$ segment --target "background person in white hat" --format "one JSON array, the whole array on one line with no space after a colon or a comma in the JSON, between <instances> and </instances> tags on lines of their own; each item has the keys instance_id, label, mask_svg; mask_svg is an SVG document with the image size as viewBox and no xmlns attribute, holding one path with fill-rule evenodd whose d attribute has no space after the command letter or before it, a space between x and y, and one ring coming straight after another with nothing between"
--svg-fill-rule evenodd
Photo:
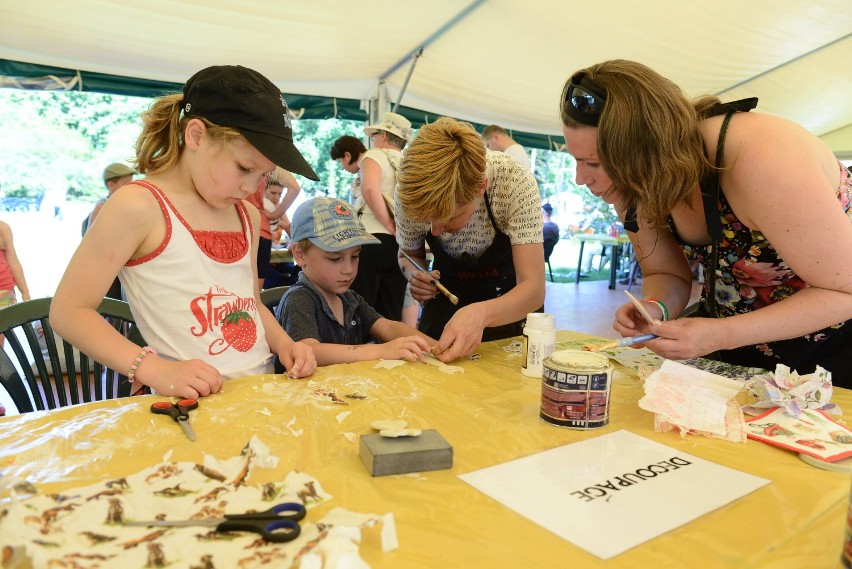
<instances>
[{"instance_id":1,"label":"background person in white hat","mask_svg":"<svg viewBox=\"0 0 852 569\"><path fill-rule=\"evenodd\" d=\"M365 127L365 132L370 139L372 147L363 154L360 160L360 187L353 189L354 208L365 229L381 241L378 246L364 249L361 254L358 274L351 288L359 294L384 317L394 320L401 320L404 297L407 283L399 268L397 259L396 226L392 215L394 195L402 150L412 135L411 123L399 114L388 112L383 115L380 123Z\"/></svg>"},{"instance_id":2,"label":"background person in white hat","mask_svg":"<svg viewBox=\"0 0 852 569\"><path fill-rule=\"evenodd\" d=\"M109 197L117 190L131 181L136 173L134 170L122 163L113 163L106 167L103 172L103 180L108 192L107 196L98 201L88 217L82 232L84 235L88 227L92 224Z\"/></svg>"}]
</instances>

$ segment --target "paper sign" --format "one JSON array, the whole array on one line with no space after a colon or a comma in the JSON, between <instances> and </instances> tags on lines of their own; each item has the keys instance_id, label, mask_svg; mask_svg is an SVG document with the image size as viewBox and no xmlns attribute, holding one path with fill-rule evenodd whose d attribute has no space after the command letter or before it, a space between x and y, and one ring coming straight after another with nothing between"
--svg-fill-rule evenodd
<instances>
[{"instance_id":1,"label":"paper sign","mask_svg":"<svg viewBox=\"0 0 852 569\"><path fill-rule=\"evenodd\" d=\"M608 559L729 503L771 482L770 481L707 461L626 431L622 430L459 476L467 483L559 536L603 559Z\"/></svg>"}]
</instances>

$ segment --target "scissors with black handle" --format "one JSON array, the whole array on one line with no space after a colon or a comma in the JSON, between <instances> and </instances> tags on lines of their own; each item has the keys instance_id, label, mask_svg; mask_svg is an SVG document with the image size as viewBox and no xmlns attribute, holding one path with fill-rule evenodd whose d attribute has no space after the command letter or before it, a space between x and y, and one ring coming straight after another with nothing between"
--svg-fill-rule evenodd
<instances>
[{"instance_id":1,"label":"scissors with black handle","mask_svg":"<svg viewBox=\"0 0 852 569\"><path fill-rule=\"evenodd\" d=\"M192 399L182 399L176 403L172 403L168 401L161 401L152 404L150 409L152 413L167 415L173 418L181 427L188 438L192 441L196 440L195 434L189 422L189 412L197 408L198 404L196 400Z\"/></svg>"},{"instance_id":2,"label":"scissors with black handle","mask_svg":"<svg viewBox=\"0 0 852 569\"><path fill-rule=\"evenodd\" d=\"M278 504L267 510L259 512L239 514L227 514L222 517L172 521L164 520L126 522L122 525L131 526L164 527L183 527L198 526L215 527L215 532L252 532L258 534L268 542L286 542L296 539L300 534L301 529L298 522L306 516L306 510L303 504L292 502Z\"/></svg>"}]
</instances>

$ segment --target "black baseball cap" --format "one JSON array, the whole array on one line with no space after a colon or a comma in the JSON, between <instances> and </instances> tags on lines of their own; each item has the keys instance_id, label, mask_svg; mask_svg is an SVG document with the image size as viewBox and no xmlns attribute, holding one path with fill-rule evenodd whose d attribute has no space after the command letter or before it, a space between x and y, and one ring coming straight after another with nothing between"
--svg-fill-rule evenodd
<instances>
[{"instance_id":1,"label":"black baseball cap","mask_svg":"<svg viewBox=\"0 0 852 569\"><path fill-rule=\"evenodd\" d=\"M275 165L318 182L319 178L293 143L292 121L285 101L279 89L265 77L256 71L242 66L212 66L195 73L184 85L183 111L187 117L202 117L219 126L230 127L238 131L259 151Z\"/></svg>"}]
</instances>

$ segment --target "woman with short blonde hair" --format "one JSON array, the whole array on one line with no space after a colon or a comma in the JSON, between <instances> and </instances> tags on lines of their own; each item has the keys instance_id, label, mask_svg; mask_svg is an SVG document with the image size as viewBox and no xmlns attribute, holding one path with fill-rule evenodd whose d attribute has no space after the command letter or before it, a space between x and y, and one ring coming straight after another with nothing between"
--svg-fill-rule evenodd
<instances>
[{"instance_id":1,"label":"woman with short blonde hair","mask_svg":"<svg viewBox=\"0 0 852 569\"><path fill-rule=\"evenodd\" d=\"M441 338L432 352L445 362L473 353L480 342L521 335L523 320L528 313L544 309L544 273L541 202L537 185L531 171L506 154L485 149L482 140L471 125L442 117L432 124L424 125L405 153L400 168L396 200L397 240L401 250L426 269L426 243L435 258L431 272L422 272L400 254L400 265L411 286L412 297L424 304L419 329L430 337ZM447 296L441 295L434 283L437 279L459 299L458 305L453 305Z\"/></svg>"}]
</instances>

